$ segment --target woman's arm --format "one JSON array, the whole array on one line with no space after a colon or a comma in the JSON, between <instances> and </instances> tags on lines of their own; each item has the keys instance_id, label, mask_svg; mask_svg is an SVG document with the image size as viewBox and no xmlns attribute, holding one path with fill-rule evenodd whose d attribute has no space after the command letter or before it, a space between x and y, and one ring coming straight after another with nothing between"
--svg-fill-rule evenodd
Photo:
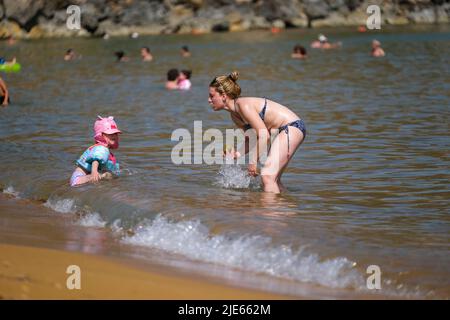
<instances>
[{"instance_id":1,"label":"woman's arm","mask_svg":"<svg viewBox=\"0 0 450 320\"><path fill-rule=\"evenodd\" d=\"M226 150L225 155L225 156L229 155L233 158L237 158L248 153L249 152L248 143L248 137L244 137L244 143L238 146L236 151L233 147L231 150ZM235 125L245 133L245 124L242 120L237 114L233 113L231 113L231 118Z\"/></svg>"}]
</instances>

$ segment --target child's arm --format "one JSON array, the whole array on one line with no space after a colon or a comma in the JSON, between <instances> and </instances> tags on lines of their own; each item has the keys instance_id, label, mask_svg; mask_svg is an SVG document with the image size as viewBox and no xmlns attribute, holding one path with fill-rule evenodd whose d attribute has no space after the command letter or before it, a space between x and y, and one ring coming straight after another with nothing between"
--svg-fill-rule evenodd
<instances>
[{"instance_id":1,"label":"child's arm","mask_svg":"<svg viewBox=\"0 0 450 320\"><path fill-rule=\"evenodd\" d=\"M91 181L94 182L98 182L100 180L100 176L98 172L99 162L97 161L93 161L92 164L91 177Z\"/></svg>"}]
</instances>

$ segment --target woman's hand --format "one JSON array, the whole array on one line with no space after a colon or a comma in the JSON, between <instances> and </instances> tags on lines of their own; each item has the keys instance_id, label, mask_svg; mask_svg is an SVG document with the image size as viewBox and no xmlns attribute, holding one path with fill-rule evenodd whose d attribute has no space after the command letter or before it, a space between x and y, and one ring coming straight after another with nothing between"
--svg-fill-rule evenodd
<instances>
[{"instance_id":1,"label":"woman's hand","mask_svg":"<svg viewBox=\"0 0 450 320\"><path fill-rule=\"evenodd\" d=\"M236 159L240 157L240 153L236 151L232 150L233 151L228 151L224 153L224 157L229 158L227 157L234 159Z\"/></svg>"},{"instance_id":2,"label":"woman's hand","mask_svg":"<svg viewBox=\"0 0 450 320\"><path fill-rule=\"evenodd\" d=\"M234 150L234 148L230 147L227 144L224 149L223 155L225 158L229 158L236 159L240 157L242 155L239 152Z\"/></svg>"},{"instance_id":3,"label":"woman's hand","mask_svg":"<svg viewBox=\"0 0 450 320\"><path fill-rule=\"evenodd\" d=\"M249 174L250 175L254 177L256 177L258 175L257 170L257 165L255 164L249 164L247 169Z\"/></svg>"}]
</instances>

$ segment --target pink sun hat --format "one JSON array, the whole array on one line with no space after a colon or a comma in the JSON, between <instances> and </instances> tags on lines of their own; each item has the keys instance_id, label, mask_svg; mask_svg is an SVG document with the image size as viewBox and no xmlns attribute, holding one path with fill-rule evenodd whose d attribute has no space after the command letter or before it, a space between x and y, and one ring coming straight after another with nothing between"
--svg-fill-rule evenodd
<instances>
[{"instance_id":1,"label":"pink sun hat","mask_svg":"<svg viewBox=\"0 0 450 320\"><path fill-rule=\"evenodd\" d=\"M102 141L101 137L102 133L108 134L121 133L122 133L118 128L116 122L115 122L113 117L111 116L104 118L100 116L96 116L98 117L94 125L94 138L97 142L97 140Z\"/></svg>"}]
</instances>

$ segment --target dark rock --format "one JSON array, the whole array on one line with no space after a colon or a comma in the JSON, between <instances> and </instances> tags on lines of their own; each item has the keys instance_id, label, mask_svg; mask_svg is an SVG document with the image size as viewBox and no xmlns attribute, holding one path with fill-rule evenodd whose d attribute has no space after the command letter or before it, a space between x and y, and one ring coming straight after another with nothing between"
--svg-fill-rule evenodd
<instances>
[{"instance_id":1,"label":"dark rock","mask_svg":"<svg viewBox=\"0 0 450 320\"><path fill-rule=\"evenodd\" d=\"M2 34L12 34L18 37L69 36L84 36L88 34L99 36L104 34L117 35L126 35L136 31L142 34L169 33L195 33L235 31L276 27L307 27L334 26L362 24L366 15L366 6L374 2L381 6L383 23L392 24L421 23L448 23L450 15L450 0L289 0L0 0L0 23L2 23ZM67 17L66 10L69 5L79 5L81 9L81 23L83 28L79 32L64 30Z\"/></svg>"},{"instance_id":2,"label":"dark rock","mask_svg":"<svg viewBox=\"0 0 450 320\"><path fill-rule=\"evenodd\" d=\"M69 5L79 5L81 1L60 0L56 0L52 1L45 1L45 4L43 9L42 10L42 15L48 19L54 18L53 17L56 11L60 10L64 10L65 11Z\"/></svg>"},{"instance_id":3,"label":"dark rock","mask_svg":"<svg viewBox=\"0 0 450 320\"><path fill-rule=\"evenodd\" d=\"M211 30L214 32L225 32L229 31L230 27L230 25L228 21L224 21L213 25Z\"/></svg>"},{"instance_id":4,"label":"dark rock","mask_svg":"<svg viewBox=\"0 0 450 320\"><path fill-rule=\"evenodd\" d=\"M305 0L304 3L305 14L307 15L310 20L324 18L329 14L329 7L328 3L324 0Z\"/></svg>"},{"instance_id":5,"label":"dark rock","mask_svg":"<svg viewBox=\"0 0 450 320\"><path fill-rule=\"evenodd\" d=\"M348 10L353 11L357 9L363 2L363 0L345 0L345 4L348 9Z\"/></svg>"},{"instance_id":6,"label":"dark rock","mask_svg":"<svg viewBox=\"0 0 450 320\"><path fill-rule=\"evenodd\" d=\"M274 21L279 19L285 21L290 21L294 19L299 18L303 13L302 7L298 0L274 0L270 1L265 1L255 8L255 14L260 16L264 16L268 21Z\"/></svg>"},{"instance_id":7,"label":"dark rock","mask_svg":"<svg viewBox=\"0 0 450 320\"><path fill-rule=\"evenodd\" d=\"M98 16L99 18L99 11L95 5L91 3L87 3L80 6L81 10L81 23L82 27L89 31L89 32L94 33L98 27L99 21Z\"/></svg>"},{"instance_id":8,"label":"dark rock","mask_svg":"<svg viewBox=\"0 0 450 320\"><path fill-rule=\"evenodd\" d=\"M124 8L123 16L120 19L120 23L127 26L138 25L144 25L150 23L163 23L168 15L168 10L163 3L155 2L150 2L141 1L137 2L132 2L130 6Z\"/></svg>"},{"instance_id":9,"label":"dark rock","mask_svg":"<svg viewBox=\"0 0 450 320\"><path fill-rule=\"evenodd\" d=\"M15 21L23 28L28 31L37 23L38 13L44 8L45 0L3 0L3 3L6 17L11 20Z\"/></svg>"}]
</instances>

